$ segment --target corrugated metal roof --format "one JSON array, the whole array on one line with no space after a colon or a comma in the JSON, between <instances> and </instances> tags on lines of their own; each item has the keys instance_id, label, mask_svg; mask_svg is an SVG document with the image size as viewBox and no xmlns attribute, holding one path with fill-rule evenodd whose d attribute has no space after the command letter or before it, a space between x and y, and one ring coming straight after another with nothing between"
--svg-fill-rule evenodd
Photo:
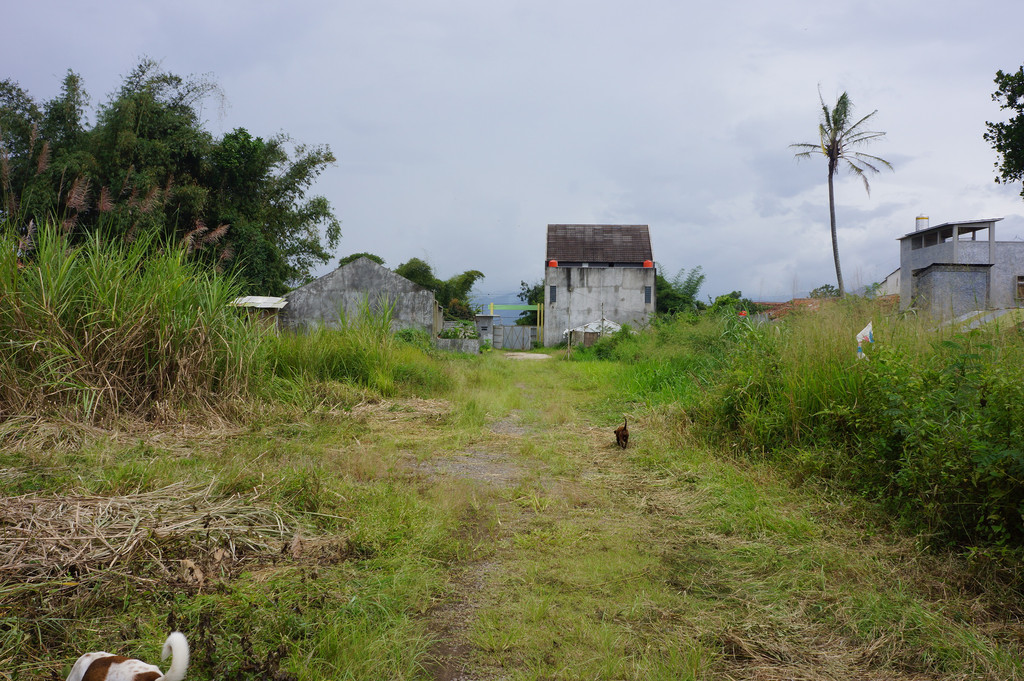
<instances>
[{"instance_id":1,"label":"corrugated metal roof","mask_svg":"<svg viewBox=\"0 0 1024 681\"><path fill-rule=\"evenodd\" d=\"M287 305L286 299L282 297L247 296L237 298L230 302L229 305L241 307L249 307L265 309L281 309Z\"/></svg>"},{"instance_id":2,"label":"corrugated metal roof","mask_svg":"<svg viewBox=\"0 0 1024 681\"><path fill-rule=\"evenodd\" d=\"M547 235L547 253L546 260L555 260L563 262L614 263L641 263L646 260L653 260L649 229L647 225L592 225L570 224L549 224Z\"/></svg>"}]
</instances>

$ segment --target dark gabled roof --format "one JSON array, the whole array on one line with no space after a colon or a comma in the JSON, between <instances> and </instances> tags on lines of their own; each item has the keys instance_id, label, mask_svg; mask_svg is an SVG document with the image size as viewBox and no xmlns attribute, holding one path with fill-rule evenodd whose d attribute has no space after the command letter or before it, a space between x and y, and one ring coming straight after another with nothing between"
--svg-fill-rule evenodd
<instances>
[{"instance_id":1,"label":"dark gabled roof","mask_svg":"<svg viewBox=\"0 0 1024 681\"><path fill-rule=\"evenodd\" d=\"M563 262L612 263L640 263L653 259L648 225L592 225L570 224L549 224L547 234L547 253L546 260L555 260Z\"/></svg>"}]
</instances>

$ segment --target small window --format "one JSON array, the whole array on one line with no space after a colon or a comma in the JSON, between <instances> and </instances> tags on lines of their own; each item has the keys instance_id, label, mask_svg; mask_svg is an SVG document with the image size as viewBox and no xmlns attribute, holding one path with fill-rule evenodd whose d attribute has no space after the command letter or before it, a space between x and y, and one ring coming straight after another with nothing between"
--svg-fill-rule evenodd
<instances>
[{"instance_id":1,"label":"small window","mask_svg":"<svg viewBox=\"0 0 1024 681\"><path fill-rule=\"evenodd\" d=\"M1024 300L1024 276L1017 276L1016 287L1016 298L1019 300Z\"/></svg>"},{"instance_id":2,"label":"small window","mask_svg":"<svg viewBox=\"0 0 1024 681\"><path fill-rule=\"evenodd\" d=\"M549 303L555 303L557 299L556 293L557 287L551 284L549 295Z\"/></svg>"},{"instance_id":3,"label":"small window","mask_svg":"<svg viewBox=\"0 0 1024 681\"><path fill-rule=\"evenodd\" d=\"M651 304L652 300L652 286L644 286L644 300L645 304Z\"/></svg>"}]
</instances>

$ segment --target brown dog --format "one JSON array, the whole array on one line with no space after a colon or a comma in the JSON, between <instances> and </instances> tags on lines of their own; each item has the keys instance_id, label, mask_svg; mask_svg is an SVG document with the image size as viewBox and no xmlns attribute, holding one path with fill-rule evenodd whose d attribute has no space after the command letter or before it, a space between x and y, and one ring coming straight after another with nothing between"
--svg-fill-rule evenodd
<instances>
[{"instance_id":1,"label":"brown dog","mask_svg":"<svg viewBox=\"0 0 1024 681\"><path fill-rule=\"evenodd\" d=\"M82 655L76 662L66 681L183 681L189 660L189 651L186 639L181 632L172 632L163 645L162 660L172 655L171 664L166 673L162 674L159 668L136 659L132 659L103 652L95 652Z\"/></svg>"},{"instance_id":2,"label":"brown dog","mask_svg":"<svg viewBox=\"0 0 1024 681\"><path fill-rule=\"evenodd\" d=\"M627 446L629 435L627 420L624 417L624 424L616 429L615 430L616 442L621 448L625 449Z\"/></svg>"}]
</instances>

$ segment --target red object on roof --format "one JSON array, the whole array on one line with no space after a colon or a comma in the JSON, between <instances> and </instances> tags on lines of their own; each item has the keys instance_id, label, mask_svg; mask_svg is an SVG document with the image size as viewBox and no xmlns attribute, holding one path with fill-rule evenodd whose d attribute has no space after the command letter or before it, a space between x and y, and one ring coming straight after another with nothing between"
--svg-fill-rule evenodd
<instances>
[{"instance_id":1,"label":"red object on roof","mask_svg":"<svg viewBox=\"0 0 1024 681\"><path fill-rule=\"evenodd\" d=\"M557 267L558 265L558 261L553 259L548 262L548 266L551 267Z\"/></svg>"}]
</instances>

